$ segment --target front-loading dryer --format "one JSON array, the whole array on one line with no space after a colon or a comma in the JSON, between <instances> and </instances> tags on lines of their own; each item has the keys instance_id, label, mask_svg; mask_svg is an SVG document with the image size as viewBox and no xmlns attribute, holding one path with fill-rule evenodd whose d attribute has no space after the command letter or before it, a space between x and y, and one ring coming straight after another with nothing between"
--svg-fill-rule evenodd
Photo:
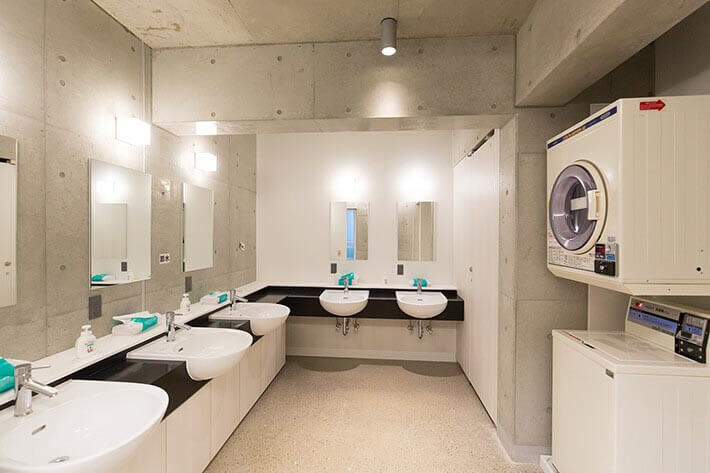
<instances>
[{"instance_id":1,"label":"front-loading dryer","mask_svg":"<svg viewBox=\"0 0 710 473\"><path fill-rule=\"evenodd\" d=\"M710 96L689 96L618 100L547 142L547 267L556 276L635 295L710 295L710 122Z\"/></svg>"}]
</instances>

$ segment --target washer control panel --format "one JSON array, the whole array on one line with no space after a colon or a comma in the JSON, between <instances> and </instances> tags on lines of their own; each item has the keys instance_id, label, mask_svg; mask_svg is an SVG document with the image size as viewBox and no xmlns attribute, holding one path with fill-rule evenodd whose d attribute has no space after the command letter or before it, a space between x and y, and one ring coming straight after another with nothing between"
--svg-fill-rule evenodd
<instances>
[{"instance_id":1,"label":"washer control panel","mask_svg":"<svg viewBox=\"0 0 710 473\"><path fill-rule=\"evenodd\" d=\"M706 363L706 356L709 326L708 319L683 311L675 338L675 351L679 354L702 363Z\"/></svg>"}]
</instances>

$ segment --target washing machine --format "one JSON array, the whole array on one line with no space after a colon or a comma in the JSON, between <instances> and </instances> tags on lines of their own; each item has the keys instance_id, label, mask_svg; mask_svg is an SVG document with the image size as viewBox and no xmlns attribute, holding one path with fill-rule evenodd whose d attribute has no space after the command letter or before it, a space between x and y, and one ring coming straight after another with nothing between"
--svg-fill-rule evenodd
<instances>
[{"instance_id":1,"label":"washing machine","mask_svg":"<svg viewBox=\"0 0 710 473\"><path fill-rule=\"evenodd\" d=\"M710 369L707 364L707 349L710 315L702 311L631 297L626 312L625 331L609 332L559 330L553 331L552 457L541 460L544 470L566 473L710 473Z\"/></svg>"},{"instance_id":2,"label":"washing machine","mask_svg":"<svg viewBox=\"0 0 710 473\"><path fill-rule=\"evenodd\" d=\"M710 96L685 96L618 100L547 142L547 194L548 198L547 267L557 276L634 295L710 295L710 138Z\"/></svg>"}]
</instances>

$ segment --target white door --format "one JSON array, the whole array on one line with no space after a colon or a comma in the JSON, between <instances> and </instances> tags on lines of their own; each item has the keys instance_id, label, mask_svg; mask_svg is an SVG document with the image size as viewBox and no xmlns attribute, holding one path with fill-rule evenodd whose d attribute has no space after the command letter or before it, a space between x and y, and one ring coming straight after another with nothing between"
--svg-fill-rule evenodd
<instances>
[{"instance_id":1,"label":"white door","mask_svg":"<svg viewBox=\"0 0 710 473\"><path fill-rule=\"evenodd\" d=\"M498 172L499 150L499 133L498 131L472 155L459 162L454 170L456 283L465 304L465 318L459 339L463 346L456 349L464 360L461 364L467 376L493 421L497 421L497 356L498 320L498 262L499 248L498 233L499 179Z\"/></svg>"},{"instance_id":2,"label":"white door","mask_svg":"<svg viewBox=\"0 0 710 473\"><path fill-rule=\"evenodd\" d=\"M16 301L16 203L16 190L17 166L5 163L0 163L0 307L14 305Z\"/></svg>"}]
</instances>

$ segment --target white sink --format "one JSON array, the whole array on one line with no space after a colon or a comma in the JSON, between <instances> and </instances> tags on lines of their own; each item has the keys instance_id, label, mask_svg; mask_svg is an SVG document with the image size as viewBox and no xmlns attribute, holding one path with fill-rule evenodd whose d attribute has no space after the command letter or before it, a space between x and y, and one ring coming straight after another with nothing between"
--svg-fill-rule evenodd
<instances>
[{"instance_id":1,"label":"white sink","mask_svg":"<svg viewBox=\"0 0 710 473\"><path fill-rule=\"evenodd\" d=\"M396 297L398 306L404 313L412 317L420 319L427 319L435 317L442 313L447 306L448 301L444 295L440 292L422 292L421 294L411 291L396 291Z\"/></svg>"},{"instance_id":2,"label":"white sink","mask_svg":"<svg viewBox=\"0 0 710 473\"><path fill-rule=\"evenodd\" d=\"M193 380L205 380L218 377L226 373L239 363L245 352L252 344L253 338L249 333L240 330L211 328L193 328L189 331L181 329L176 332L176 341L168 342L166 336L126 354L128 359L182 361L186 361L188 373Z\"/></svg>"},{"instance_id":3,"label":"white sink","mask_svg":"<svg viewBox=\"0 0 710 473\"><path fill-rule=\"evenodd\" d=\"M237 303L235 310L225 309L209 316L212 320L249 321L252 333L256 335L264 335L275 330L279 327L284 324L291 310L288 307L280 304L268 303Z\"/></svg>"},{"instance_id":4,"label":"white sink","mask_svg":"<svg viewBox=\"0 0 710 473\"><path fill-rule=\"evenodd\" d=\"M33 400L33 413L23 417L14 417L13 407L0 411L0 472L5 473L98 473L114 471L118 465L134 455L141 455L140 444L163 417L168 404L168 394L158 387L142 384L95 381L70 381L58 387L60 393L52 399L36 395Z\"/></svg>"},{"instance_id":5,"label":"white sink","mask_svg":"<svg viewBox=\"0 0 710 473\"><path fill-rule=\"evenodd\" d=\"M319 298L320 303L323 308L330 313L336 316L343 317L355 315L363 310L367 306L369 295L369 291L365 290L349 290L346 292L343 290L324 290L321 294Z\"/></svg>"}]
</instances>

